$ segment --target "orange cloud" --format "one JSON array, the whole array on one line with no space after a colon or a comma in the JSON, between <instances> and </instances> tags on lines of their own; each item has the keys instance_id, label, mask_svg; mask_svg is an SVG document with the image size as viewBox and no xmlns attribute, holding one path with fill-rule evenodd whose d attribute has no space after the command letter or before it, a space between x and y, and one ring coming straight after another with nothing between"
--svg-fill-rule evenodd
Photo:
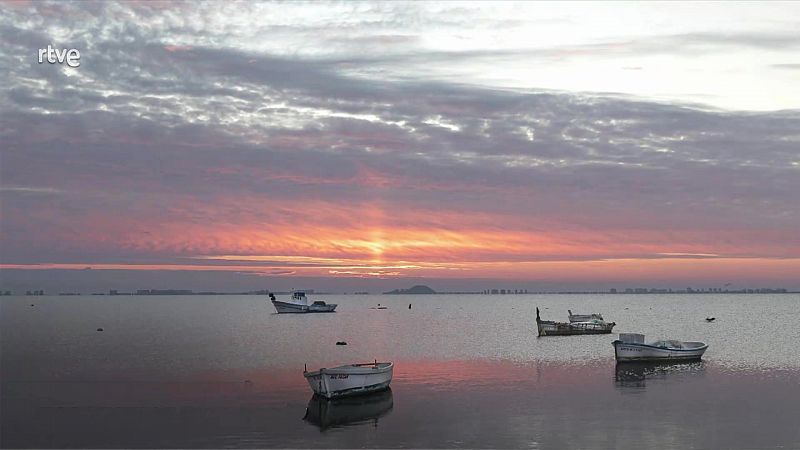
<instances>
[{"instance_id":1,"label":"orange cloud","mask_svg":"<svg viewBox=\"0 0 800 450\"><path fill-rule=\"evenodd\" d=\"M598 230L582 228L544 218L530 224L521 216L462 210L389 207L381 200L336 203L314 200L299 202L250 197L215 199L203 203L183 198L155 214L148 210L113 216L92 212L81 217L80 226L48 229L48 238L57 247L74 248L86 253L128 255L130 261L152 261L152 264L130 264L118 257L119 264L100 264L91 260L78 260L70 264L6 265L2 268L128 269L133 270L212 270L246 272L266 276L494 278L560 281L579 280L588 281L694 279L746 279L783 280L800 277L800 265L790 239L779 248L749 243L747 231L717 230L712 234L696 230L678 234L656 230L609 228ZM43 223L49 222L48 210L34 211L31 217Z\"/></svg>"},{"instance_id":2,"label":"orange cloud","mask_svg":"<svg viewBox=\"0 0 800 450\"><path fill-rule=\"evenodd\" d=\"M453 263L425 263L397 268L391 264L364 266L355 265L294 267L288 268L279 264L257 265L167 264L90 264L93 270L172 270L225 271L247 273L266 276L366 277L389 278L400 277L445 278L484 278L541 281L629 282L658 280L695 282L733 280L758 280L762 282L783 282L800 277L800 259L777 259L743 258L739 259L632 259L589 261L548 261ZM65 264L0 264L1 269L61 269L84 270L88 264L69 263Z\"/></svg>"}]
</instances>

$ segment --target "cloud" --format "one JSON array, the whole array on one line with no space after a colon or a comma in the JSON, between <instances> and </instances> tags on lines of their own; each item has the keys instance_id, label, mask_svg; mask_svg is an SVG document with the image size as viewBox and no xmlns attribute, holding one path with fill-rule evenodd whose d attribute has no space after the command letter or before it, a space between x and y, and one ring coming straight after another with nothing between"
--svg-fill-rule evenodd
<instances>
[{"instance_id":1,"label":"cloud","mask_svg":"<svg viewBox=\"0 0 800 450\"><path fill-rule=\"evenodd\" d=\"M14 186L0 186L0 192L16 193L23 194L54 194L63 193L60 190L47 187L36 187Z\"/></svg>"}]
</instances>

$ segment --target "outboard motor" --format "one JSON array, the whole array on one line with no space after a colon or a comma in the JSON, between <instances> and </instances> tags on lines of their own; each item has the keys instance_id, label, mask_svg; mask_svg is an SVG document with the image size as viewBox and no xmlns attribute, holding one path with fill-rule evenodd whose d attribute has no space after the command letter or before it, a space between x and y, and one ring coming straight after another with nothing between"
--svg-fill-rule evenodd
<instances>
[{"instance_id":1,"label":"outboard motor","mask_svg":"<svg viewBox=\"0 0 800 450\"><path fill-rule=\"evenodd\" d=\"M276 299L275 295L273 293L269 293L269 298L273 301L277 300Z\"/></svg>"}]
</instances>

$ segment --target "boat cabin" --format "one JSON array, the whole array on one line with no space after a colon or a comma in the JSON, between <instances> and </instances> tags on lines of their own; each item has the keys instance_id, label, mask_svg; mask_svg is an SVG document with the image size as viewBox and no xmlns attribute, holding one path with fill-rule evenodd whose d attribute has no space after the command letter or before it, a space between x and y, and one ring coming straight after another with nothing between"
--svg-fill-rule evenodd
<instances>
[{"instance_id":1,"label":"boat cabin","mask_svg":"<svg viewBox=\"0 0 800 450\"><path fill-rule=\"evenodd\" d=\"M296 301L300 301L305 302L306 300L306 296L304 292L297 291L299 292L294 292L292 296L292 300Z\"/></svg>"}]
</instances>

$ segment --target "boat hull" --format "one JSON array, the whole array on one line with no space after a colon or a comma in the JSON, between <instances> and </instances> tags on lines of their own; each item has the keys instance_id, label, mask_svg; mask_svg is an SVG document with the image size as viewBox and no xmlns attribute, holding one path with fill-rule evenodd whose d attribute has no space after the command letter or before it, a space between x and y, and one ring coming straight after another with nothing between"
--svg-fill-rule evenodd
<instances>
[{"instance_id":1,"label":"boat hull","mask_svg":"<svg viewBox=\"0 0 800 450\"><path fill-rule=\"evenodd\" d=\"M334 312L338 304L315 305L313 304L308 306L308 311L306 312L313 313L317 313Z\"/></svg>"},{"instance_id":2,"label":"boat hull","mask_svg":"<svg viewBox=\"0 0 800 450\"><path fill-rule=\"evenodd\" d=\"M537 321L538 336L557 336L580 335L611 334L615 323L594 324L570 323L564 323L545 321Z\"/></svg>"},{"instance_id":3,"label":"boat hull","mask_svg":"<svg viewBox=\"0 0 800 450\"><path fill-rule=\"evenodd\" d=\"M276 300L271 300L278 314L279 313L313 313L334 312L338 304L315 305L307 305L288 302L284 302Z\"/></svg>"},{"instance_id":4,"label":"boat hull","mask_svg":"<svg viewBox=\"0 0 800 450\"><path fill-rule=\"evenodd\" d=\"M304 313L308 312L308 305L296 304L282 301L272 300L272 303L278 313Z\"/></svg>"},{"instance_id":5,"label":"boat hull","mask_svg":"<svg viewBox=\"0 0 800 450\"><path fill-rule=\"evenodd\" d=\"M341 368L324 369L314 372L305 372L304 376L315 394L328 399L366 394L384 390L389 387L393 374L393 364L389 363L382 366L364 365L360 367L352 366L345 366Z\"/></svg>"},{"instance_id":6,"label":"boat hull","mask_svg":"<svg viewBox=\"0 0 800 450\"><path fill-rule=\"evenodd\" d=\"M613 342L615 353L615 357L618 362L637 361L685 361L700 360L702 356L708 347L707 344L699 347L679 349L675 348L667 348L657 347L646 344L632 343L628 343L617 340Z\"/></svg>"}]
</instances>

